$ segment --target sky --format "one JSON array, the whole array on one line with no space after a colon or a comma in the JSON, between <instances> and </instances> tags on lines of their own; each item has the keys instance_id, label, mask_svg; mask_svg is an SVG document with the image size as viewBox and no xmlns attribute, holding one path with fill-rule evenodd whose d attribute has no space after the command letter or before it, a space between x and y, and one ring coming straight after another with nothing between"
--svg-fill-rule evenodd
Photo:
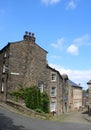
<instances>
[{"instance_id":1,"label":"sky","mask_svg":"<svg viewBox=\"0 0 91 130\"><path fill-rule=\"evenodd\" d=\"M33 32L35 35L36 39L36 43L48 52L47 57L48 64L60 72L60 74L67 74L69 79L76 83L82 85L83 89L87 89L88 87L87 83L91 78L91 64L90 60L91 54L91 0L0 0L0 50L6 45L10 42L21 41L23 38L24 33L25 35L25 31Z\"/></svg>"}]
</instances>

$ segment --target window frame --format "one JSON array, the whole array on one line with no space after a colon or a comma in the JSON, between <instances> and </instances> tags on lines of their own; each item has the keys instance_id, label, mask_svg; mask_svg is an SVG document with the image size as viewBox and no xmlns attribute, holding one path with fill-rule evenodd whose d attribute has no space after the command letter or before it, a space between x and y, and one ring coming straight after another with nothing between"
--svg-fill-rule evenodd
<instances>
[{"instance_id":1,"label":"window frame","mask_svg":"<svg viewBox=\"0 0 91 130\"><path fill-rule=\"evenodd\" d=\"M56 112L56 101L51 101L50 104L50 111L53 112L53 111Z\"/></svg>"},{"instance_id":2,"label":"window frame","mask_svg":"<svg viewBox=\"0 0 91 130\"><path fill-rule=\"evenodd\" d=\"M57 78L57 74L55 73L51 73L51 80L52 82L56 82Z\"/></svg>"},{"instance_id":3,"label":"window frame","mask_svg":"<svg viewBox=\"0 0 91 130\"><path fill-rule=\"evenodd\" d=\"M42 82L38 84L40 91L42 94L44 91L44 82L43 84Z\"/></svg>"},{"instance_id":4,"label":"window frame","mask_svg":"<svg viewBox=\"0 0 91 130\"><path fill-rule=\"evenodd\" d=\"M56 97L57 93L57 88L54 86L52 86L50 90L50 96L52 97Z\"/></svg>"},{"instance_id":5,"label":"window frame","mask_svg":"<svg viewBox=\"0 0 91 130\"><path fill-rule=\"evenodd\" d=\"M4 82L4 78L2 78L1 87L1 93L4 93L4 86L5 86Z\"/></svg>"}]
</instances>

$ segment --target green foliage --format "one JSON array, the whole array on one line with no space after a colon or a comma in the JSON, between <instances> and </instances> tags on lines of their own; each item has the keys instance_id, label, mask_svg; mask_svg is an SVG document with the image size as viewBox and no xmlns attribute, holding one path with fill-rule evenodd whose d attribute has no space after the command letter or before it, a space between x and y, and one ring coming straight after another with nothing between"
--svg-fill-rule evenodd
<instances>
[{"instance_id":1,"label":"green foliage","mask_svg":"<svg viewBox=\"0 0 91 130\"><path fill-rule=\"evenodd\" d=\"M21 99L24 100L25 103L28 108L35 110L38 112L43 113L41 112L49 113L49 100L48 96L46 92L42 93L40 91L39 87L35 86L32 86L32 87L24 89L20 89L19 91L15 91L11 93L11 96L14 96L16 99L17 100Z\"/></svg>"},{"instance_id":2,"label":"green foliage","mask_svg":"<svg viewBox=\"0 0 91 130\"><path fill-rule=\"evenodd\" d=\"M39 88L35 86L32 87L27 89L27 95L25 101L25 103L27 107L32 109L36 109L41 107L41 100L40 96L41 96Z\"/></svg>"},{"instance_id":3,"label":"green foliage","mask_svg":"<svg viewBox=\"0 0 91 130\"><path fill-rule=\"evenodd\" d=\"M39 113L43 113L44 112L40 109L38 108L34 110Z\"/></svg>"},{"instance_id":4,"label":"green foliage","mask_svg":"<svg viewBox=\"0 0 91 130\"><path fill-rule=\"evenodd\" d=\"M48 96L46 92L44 92L44 94L43 92L41 96L42 102L42 109L45 113L49 113L49 100Z\"/></svg>"}]
</instances>

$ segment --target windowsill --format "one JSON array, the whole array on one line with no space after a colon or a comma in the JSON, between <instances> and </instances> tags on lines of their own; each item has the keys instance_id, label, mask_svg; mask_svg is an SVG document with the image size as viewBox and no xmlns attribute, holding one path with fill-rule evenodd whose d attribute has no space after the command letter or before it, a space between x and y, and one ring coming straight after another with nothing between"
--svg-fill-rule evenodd
<instances>
[{"instance_id":1,"label":"windowsill","mask_svg":"<svg viewBox=\"0 0 91 130\"><path fill-rule=\"evenodd\" d=\"M56 80L51 80L51 82L56 82Z\"/></svg>"},{"instance_id":2,"label":"windowsill","mask_svg":"<svg viewBox=\"0 0 91 130\"><path fill-rule=\"evenodd\" d=\"M55 99L56 95L50 95L50 97L54 97Z\"/></svg>"}]
</instances>

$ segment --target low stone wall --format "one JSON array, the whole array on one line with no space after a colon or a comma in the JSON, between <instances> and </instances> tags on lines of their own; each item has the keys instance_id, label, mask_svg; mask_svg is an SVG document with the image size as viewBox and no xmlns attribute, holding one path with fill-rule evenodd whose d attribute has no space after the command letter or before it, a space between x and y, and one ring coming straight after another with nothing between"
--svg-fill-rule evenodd
<instances>
[{"instance_id":1,"label":"low stone wall","mask_svg":"<svg viewBox=\"0 0 91 130\"><path fill-rule=\"evenodd\" d=\"M6 103L8 105L12 106L12 107L17 109L24 113L25 114L30 115L30 116L39 118L46 119L48 117L46 115L36 112L30 109L25 106L20 104L20 103L15 102L11 100L7 100Z\"/></svg>"}]
</instances>

